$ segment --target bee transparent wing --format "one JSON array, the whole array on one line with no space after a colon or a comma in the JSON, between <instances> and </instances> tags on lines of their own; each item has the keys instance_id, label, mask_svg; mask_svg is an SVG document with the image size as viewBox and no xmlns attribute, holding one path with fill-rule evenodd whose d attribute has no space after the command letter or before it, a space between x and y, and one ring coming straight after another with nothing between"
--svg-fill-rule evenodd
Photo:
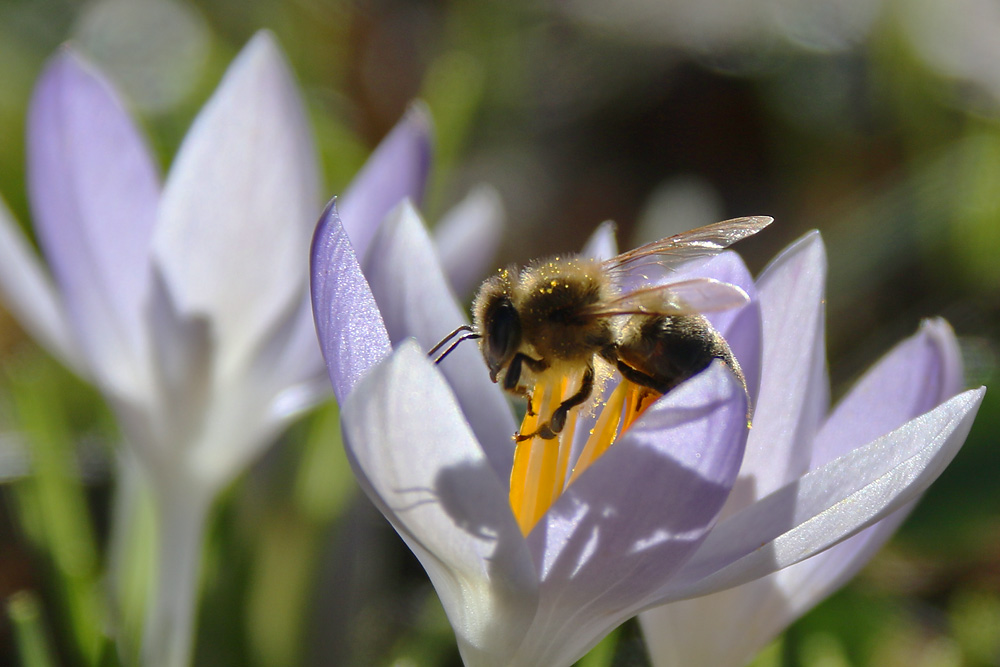
<instances>
[{"instance_id":1,"label":"bee transparent wing","mask_svg":"<svg viewBox=\"0 0 1000 667\"><path fill-rule=\"evenodd\" d=\"M620 315L635 315L640 314L674 316L719 311L740 307L750 302L749 296L743 289L735 285L708 278L697 278L689 280L635 290L584 309L583 314L592 317L610 317Z\"/></svg>"},{"instance_id":2,"label":"bee transparent wing","mask_svg":"<svg viewBox=\"0 0 1000 667\"><path fill-rule=\"evenodd\" d=\"M604 269L614 275L620 275L644 263L661 265L668 268L689 260L716 254L736 242L757 233L770 224L774 219L766 216L753 216L733 219L701 227L656 241L626 252L604 262Z\"/></svg>"}]
</instances>

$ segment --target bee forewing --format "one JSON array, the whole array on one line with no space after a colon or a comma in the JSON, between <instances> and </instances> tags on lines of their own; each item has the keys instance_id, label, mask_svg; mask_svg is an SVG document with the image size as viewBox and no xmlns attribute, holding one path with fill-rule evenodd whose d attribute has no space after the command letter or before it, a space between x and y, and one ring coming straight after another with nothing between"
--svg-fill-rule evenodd
<instances>
[{"instance_id":1,"label":"bee forewing","mask_svg":"<svg viewBox=\"0 0 1000 667\"><path fill-rule=\"evenodd\" d=\"M621 254L605 262L604 268L613 273L633 268L639 260L653 258L651 262L669 267L696 258L714 255L736 242L757 233L770 224L774 219L767 216L750 216L725 221L708 225L652 242Z\"/></svg>"},{"instance_id":2,"label":"bee forewing","mask_svg":"<svg viewBox=\"0 0 1000 667\"><path fill-rule=\"evenodd\" d=\"M743 289L735 285L708 278L697 278L685 281L635 290L585 309L585 314L596 317L642 314L671 316L695 314L725 310L740 307L750 302L749 296Z\"/></svg>"}]
</instances>

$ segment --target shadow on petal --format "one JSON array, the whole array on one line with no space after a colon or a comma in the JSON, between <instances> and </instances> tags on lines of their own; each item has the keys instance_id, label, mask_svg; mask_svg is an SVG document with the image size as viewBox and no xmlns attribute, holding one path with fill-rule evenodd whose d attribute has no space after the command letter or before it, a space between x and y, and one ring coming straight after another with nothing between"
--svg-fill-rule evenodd
<instances>
[{"instance_id":1,"label":"shadow on petal","mask_svg":"<svg viewBox=\"0 0 1000 667\"><path fill-rule=\"evenodd\" d=\"M605 633L647 605L707 537L737 475L746 439L745 396L742 388L720 362L664 398L649 410L625 436L568 488L527 539L542 575L542 595L539 614L519 658L534 664L567 664L595 644ZM549 637L559 636L562 647L550 646Z\"/></svg>"}]
</instances>

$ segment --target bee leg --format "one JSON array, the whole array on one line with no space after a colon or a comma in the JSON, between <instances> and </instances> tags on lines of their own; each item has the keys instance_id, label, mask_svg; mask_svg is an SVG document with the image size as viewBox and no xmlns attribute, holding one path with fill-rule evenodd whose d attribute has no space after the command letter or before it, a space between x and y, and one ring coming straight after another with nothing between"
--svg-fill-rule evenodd
<instances>
[{"instance_id":1,"label":"bee leg","mask_svg":"<svg viewBox=\"0 0 1000 667\"><path fill-rule=\"evenodd\" d=\"M652 376L637 370L620 360L616 360L616 366L620 374L626 379L634 383L654 390L661 394L664 393L680 382L673 383L670 387L664 387L663 380L658 380Z\"/></svg>"},{"instance_id":2,"label":"bee leg","mask_svg":"<svg viewBox=\"0 0 1000 667\"><path fill-rule=\"evenodd\" d=\"M537 414L533 407L532 398L532 391L526 387L522 386L518 386L513 392L523 397L526 401L526 414L529 416L534 416Z\"/></svg>"},{"instance_id":3,"label":"bee leg","mask_svg":"<svg viewBox=\"0 0 1000 667\"><path fill-rule=\"evenodd\" d=\"M564 428L568 413L572 409L580 405L590 397L594 387L594 369L589 365L583 376L580 389L572 396L563 401L555 411L549 421L549 428L556 434L560 433Z\"/></svg>"},{"instance_id":4,"label":"bee leg","mask_svg":"<svg viewBox=\"0 0 1000 667\"><path fill-rule=\"evenodd\" d=\"M533 371L537 373L543 371L548 367L548 363L543 360L533 358L522 353L517 353L511 360L506 371L503 382L503 388L509 392L524 395L527 400L527 413L532 416L536 414L533 408L531 400L531 394L528 390L518 387L522 370L522 364L526 365Z\"/></svg>"},{"instance_id":5,"label":"bee leg","mask_svg":"<svg viewBox=\"0 0 1000 667\"><path fill-rule=\"evenodd\" d=\"M588 367L583 376L580 389L576 393L565 400L555 409L548 422L544 423L535 432L528 434L515 434L515 440L519 442L538 436L543 439L553 439L563 430L569 411L586 401L593 391L594 383L594 371L592 367Z\"/></svg>"},{"instance_id":6,"label":"bee leg","mask_svg":"<svg viewBox=\"0 0 1000 667\"><path fill-rule=\"evenodd\" d=\"M517 392L522 370L522 364L527 366L534 372L540 372L548 368L548 363L543 360L533 358L521 353L517 353L511 360L506 370L503 382L503 389L509 392Z\"/></svg>"}]
</instances>

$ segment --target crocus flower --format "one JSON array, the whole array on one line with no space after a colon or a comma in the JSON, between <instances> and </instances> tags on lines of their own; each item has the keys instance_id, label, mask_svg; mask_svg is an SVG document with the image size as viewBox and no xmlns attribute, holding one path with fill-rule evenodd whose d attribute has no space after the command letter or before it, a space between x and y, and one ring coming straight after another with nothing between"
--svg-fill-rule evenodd
<instances>
[{"instance_id":1,"label":"crocus flower","mask_svg":"<svg viewBox=\"0 0 1000 667\"><path fill-rule=\"evenodd\" d=\"M314 238L312 292L318 334L342 412L347 454L362 487L421 561L442 601L467 665L570 665L614 627L640 611L675 600L711 594L783 570L847 539L910 503L937 476L963 443L985 390L960 393L922 415L852 449L833 447L794 474L764 466L762 475L784 478L768 494L723 512L734 493L748 493L740 475L747 438L747 392L759 405L752 429L778 433L804 411L820 411L799 384L773 385L772 371L762 366L761 336L777 336L762 344L783 346L806 329L796 324L799 314L819 306L796 287L800 274L814 271L816 235L789 248L755 284L736 255L728 252L675 273L709 276L742 287L750 297L747 307L714 315L711 320L727 338L747 377L748 392L719 362L654 402L621 433L600 423L622 409L603 408L598 417L577 413L576 432L586 435L592 429L603 452L580 464L591 445L551 440L537 451L569 449L576 459L563 466L559 454L534 456L538 442L528 441L530 464L514 463L514 419L473 344L459 347L438 367L423 352L466 318L450 293L432 245L414 209L404 204L383 224L368 251L364 274L332 204L323 215ZM813 355L788 356L795 377L814 378L818 370ZM846 442L862 425L846 413L834 438ZM788 323L785 328L761 325L766 320ZM593 247L612 246L599 237Z\"/></svg>"},{"instance_id":2,"label":"crocus flower","mask_svg":"<svg viewBox=\"0 0 1000 667\"><path fill-rule=\"evenodd\" d=\"M0 289L8 306L31 333L61 360L101 389L119 419L126 444L141 463L155 493L160 519L159 589L147 618L144 664L186 664L189 657L201 540L206 512L217 492L270 443L290 419L329 393L310 308L306 258L319 204L319 172L302 102L278 46L268 33L259 33L241 52L187 135L162 187L151 153L114 90L101 73L68 48L47 65L32 100L28 124L28 181L38 240L48 266L42 264L0 201ZM429 161L429 123L423 111L416 107L385 140L352 185L344 203L360 243L399 199L420 197Z\"/></svg>"},{"instance_id":3,"label":"crocus flower","mask_svg":"<svg viewBox=\"0 0 1000 667\"><path fill-rule=\"evenodd\" d=\"M909 430L921 442L933 438L937 425L928 413L958 394L963 384L960 354L953 333L944 320L927 320L916 335L902 342L870 370L830 413L824 342L824 295L826 260L818 233L805 238L776 260L758 280L763 325L763 371L757 414L737 482L722 515L733 515L840 457L846 458L895 430ZM791 622L852 577L884 543L913 507L911 502L852 537L822 553L750 583L715 594L656 608L639 616L654 665L715 665L722 667L742 665Z\"/></svg>"}]
</instances>

